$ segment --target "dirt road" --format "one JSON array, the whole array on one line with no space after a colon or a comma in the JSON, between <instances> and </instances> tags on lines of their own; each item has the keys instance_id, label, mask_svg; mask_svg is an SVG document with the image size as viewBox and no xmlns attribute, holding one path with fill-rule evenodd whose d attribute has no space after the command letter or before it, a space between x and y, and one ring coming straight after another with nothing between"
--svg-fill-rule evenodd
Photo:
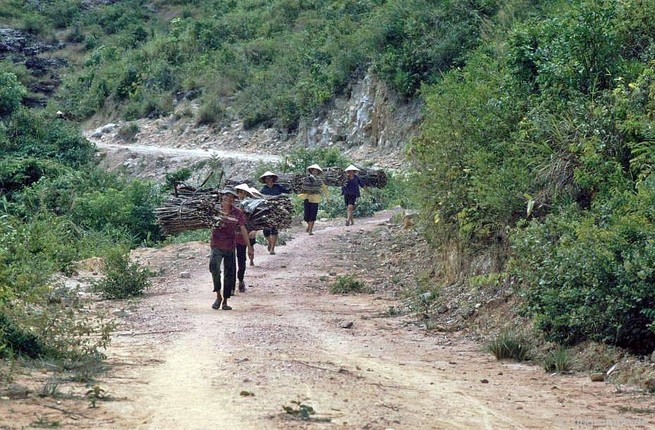
<instances>
[{"instance_id":1,"label":"dirt road","mask_svg":"<svg viewBox=\"0 0 655 430\"><path fill-rule=\"evenodd\" d=\"M292 228L290 241L273 256L267 254L263 246L256 244L256 266L247 268L247 291L231 298L232 311L213 310L207 244L195 243L140 250L135 257L159 272L152 290L141 301L116 302L116 312L124 321L108 353L110 367L97 383L109 395L92 409L83 394L40 399L36 395L22 401L4 399L0 404L0 428L51 427L65 428L158 429L488 429L655 428L654 396L600 382L591 382L587 375L548 375L538 366L499 361L460 334L428 333L407 316L389 310L402 307L392 292L374 284L375 293L343 296L328 293L329 286L338 275L353 275L370 282L384 263L379 258L362 253L356 261L349 258L354 243L400 233L402 228L387 223L392 213L384 212L346 228L340 220L317 223L314 236L308 236L300 225Z\"/></svg>"},{"instance_id":2,"label":"dirt road","mask_svg":"<svg viewBox=\"0 0 655 430\"><path fill-rule=\"evenodd\" d=\"M653 428L655 419L646 412L655 408L653 397L629 391L618 392L612 385L591 382L588 376L550 376L537 366L502 362L455 334L428 334L409 321L408 317L390 316L389 307L399 303L388 294L334 295L326 291L336 275L352 274L352 266L366 263L336 258L346 239L385 227L391 213L383 213L347 228L339 221L318 223L315 236L307 236L300 226L293 229L294 238L274 256L268 255L262 246L256 245L256 266L247 269L248 290L231 299L232 311L212 310L211 280L207 267L207 245L197 243L141 252L140 260L157 267L168 266L154 291L138 305L111 349L110 361L115 367L105 381L115 401L101 403L102 413L96 417L96 427L155 429L395 429L552 428ZM315 413L304 421L299 415L312 409ZM184 270L190 273L189 279L178 276Z\"/></svg>"}]
</instances>

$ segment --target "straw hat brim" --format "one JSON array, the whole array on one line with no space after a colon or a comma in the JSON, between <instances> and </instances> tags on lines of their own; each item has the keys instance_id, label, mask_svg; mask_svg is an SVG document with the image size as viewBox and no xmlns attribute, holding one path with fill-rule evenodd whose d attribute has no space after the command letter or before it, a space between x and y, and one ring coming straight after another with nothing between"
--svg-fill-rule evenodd
<instances>
[{"instance_id":1,"label":"straw hat brim","mask_svg":"<svg viewBox=\"0 0 655 430\"><path fill-rule=\"evenodd\" d=\"M273 177L273 182L277 182L277 181L279 178L279 176L272 172L268 171L263 174L259 177L260 182L264 183L266 182L265 178L268 177Z\"/></svg>"}]
</instances>

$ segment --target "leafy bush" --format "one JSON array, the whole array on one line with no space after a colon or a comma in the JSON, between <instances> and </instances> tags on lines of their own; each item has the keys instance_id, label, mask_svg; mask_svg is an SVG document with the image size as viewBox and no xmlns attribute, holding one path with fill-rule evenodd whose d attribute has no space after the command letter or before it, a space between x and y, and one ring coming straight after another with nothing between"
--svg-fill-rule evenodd
<instances>
[{"instance_id":1,"label":"leafy bush","mask_svg":"<svg viewBox=\"0 0 655 430\"><path fill-rule=\"evenodd\" d=\"M22 99L27 93L26 89L18 80L15 74L4 72L0 72L0 118L8 116L15 112L20 107Z\"/></svg>"},{"instance_id":2,"label":"leafy bush","mask_svg":"<svg viewBox=\"0 0 655 430\"><path fill-rule=\"evenodd\" d=\"M20 355L25 355L31 358L36 358L43 354L44 348L40 340L36 335L29 331L16 325L15 321L11 320L7 314L6 315L3 309L0 313L0 357L6 357L11 352Z\"/></svg>"},{"instance_id":3,"label":"leafy bush","mask_svg":"<svg viewBox=\"0 0 655 430\"><path fill-rule=\"evenodd\" d=\"M108 254L105 260L104 278L94 284L93 289L107 299L122 299L141 296L145 290L151 286L150 278L152 274L147 268L143 268L137 263L131 262L128 254L123 249L117 248Z\"/></svg>"},{"instance_id":4,"label":"leafy bush","mask_svg":"<svg viewBox=\"0 0 655 430\"><path fill-rule=\"evenodd\" d=\"M382 52L374 64L376 72L402 94L408 96L414 95L422 85L436 82L442 74L454 66L463 65L465 53L478 45L481 28L480 21L495 12L493 2L471 0L436 6L433 2L422 0L399 2L389 2L379 11L379 25L383 32L378 42Z\"/></svg>"},{"instance_id":5,"label":"leafy bush","mask_svg":"<svg viewBox=\"0 0 655 430\"><path fill-rule=\"evenodd\" d=\"M121 190L113 187L88 191L78 197L71 211L70 216L79 226L98 231L105 231L113 229L126 231L131 237L134 245L146 242L159 240L163 235L156 221L154 210L161 200L158 189L148 182L135 180L128 182L122 182Z\"/></svg>"},{"instance_id":6,"label":"leafy bush","mask_svg":"<svg viewBox=\"0 0 655 430\"><path fill-rule=\"evenodd\" d=\"M6 129L0 128L0 140L3 132L11 138L4 142L4 154L20 157L34 157L50 159L72 167L80 167L88 164L93 160L94 150L94 145L83 137L74 124L64 121L54 119L48 112L29 109L19 109L4 122Z\"/></svg>"},{"instance_id":7,"label":"leafy bush","mask_svg":"<svg viewBox=\"0 0 655 430\"><path fill-rule=\"evenodd\" d=\"M541 222L534 221L517 233L513 242L516 256L513 265L513 272L528 288L523 293L526 299L526 312L535 318L536 326L544 331L547 339L565 344L575 344L585 340L593 340L613 344L641 352L648 352L655 348L655 333L649 327L655 319L655 292L652 287L655 277L655 252L650 244L655 242L655 228L650 214L655 195L650 186L640 186L638 194L624 193L587 214L573 209L552 216Z\"/></svg>"}]
</instances>

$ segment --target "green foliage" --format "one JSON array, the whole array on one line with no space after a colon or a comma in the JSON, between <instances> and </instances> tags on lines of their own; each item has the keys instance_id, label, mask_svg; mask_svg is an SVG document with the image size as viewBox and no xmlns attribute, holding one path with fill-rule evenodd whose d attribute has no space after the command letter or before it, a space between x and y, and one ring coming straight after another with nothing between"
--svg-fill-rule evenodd
<instances>
[{"instance_id":1,"label":"green foliage","mask_svg":"<svg viewBox=\"0 0 655 430\"><path fill-rule=\"evenodd\" d=\"M0 119L9 116L19 108L23 97L27 94L27 90L18 80L15 74L4 72L0 72Z\"/></svg>"},{"instance_id":2,"label":"green foliage","mask_svg":"<svg viewBox=\"0 0 655 430\"><path fill-rule=\"evenodd\" d=\"M437 6L432 2L424 0L413 0L400 2L389 2L379 11L378 22L382 31L377 42L382 52L374 63L376 72L387 81L403 95L412 96L419 90L422 84L434 83L440 78L440 74L448 71L451 67L463 64L466 52L478 46L481 29L480 22L486 17L495 12L495 2L471 0L447 3Z\"/></svg>"},{"instance_id":3,"label":"green foliage","mask_svg":"<svg viewBox=\"0 0 655 430\"><path fill-rule=\"evenodd\" d=\"M571 370L572 366L571 358L567 349L563 347L559 347L559 348L549 351L546 355L543 360L543 367L546 372L552 372L563 373L567 372Z\"/></svg>"},{"instance_id":4,"label":"green foliage","mask_svg":"<svg viewBox=\"0 0 655 430\"><path fill-rule=\"evenodd\" d=\"M0 190L10 198L15 193L19 192L36 183L44 177L52 175L57 175L66 170L59 164L46 159L41 159L34 157L0 157Z\"/></svg>"},{"instance_id":5,"label":"green foliage","mask_svg":"<svg viewBox=\"0 0 655 430\"><path fill-rule=\"evenodd\" d=\"M531 356L532 345L529 338L512 330L504 330L488 343L487 348L498 360L507 359L512 359L520 362L530 360Z\"/></svg>"},{"instance_id":6,"label":"green foliage","mask_svg":"<svg viewBox=\"0 0 655 430\"><path fill-rule=\"evenodd\" d=\"M428 234L437 243L456 238L466 245L484 244L522 215L524 208L523 194L530 189L532 178L525 173L527 162L524 149L508 141L522 114L521 89L514 86L506 74L505 66L489 53L479 49L470 59L467 68L446 74L439 85L425 89L427 109L423 133L409 145L408 155L415 168L416 195L424 221L429 225Z\"/></svg>"},{"instance_id":7,"label":"green foliage","mask_svg":"<svg viewBox=\"0 0 655 430\"><path fill-rule=\"evenodd\" d=\"M102 295L105 299L123 299L141 296L145 290L151 286L150 278L152 274L147 268L143 268L137 263L130 261L129 254L123 249L117 248L106 256L105 261L104 274L104 278L94 284L94 290Z\"/></svg>"},{"instance_id":8,"label":"green foliage","mask_svg":"<svg viewBox=\"0 0 655 430\"><path fill-rule=\"evenodd\" d=\"M44 348L39 338L28 330L17 326L16 322L11 319L3 310L0 314L0 356L6 357L9 352L30 357L35 359L43 353Z\"/></svg>"},{"instance_id":9,"label":"green foliage","mask_svg":"<svg viewBox=\"0 0 655 430\"><path fill-rule=\"evenodd\" d=\"M168 189L175 190L176 186L183 183L191 177L192 173L190 169L186 168L182 168L174 172L166 174L165 179L166 185Z\"/></svg>"},{"instance_id":10,"label":"green foliage","mask_svg":"<svg viewBox=\"0 0 655 430\"><path fill-rule=\"evenodd\" d=\"M154 210L161 201L161 196L155 187L148 182L135 180L127 182L119 181L120 187L111 186L102 189L90 190L77 198L74 205L71 209L70 216L75 223L81 227L98 231L109 231L114 230L127 232L132 238L132 244L137 245L146 242L159 240L163 235L156 221Z\"/></svg>"},{"instance_id":11,"label":"green foliage","mask_svg":"<svg viewBox=\"0 0 655 430\"><path fill-rule=\"evenodd\" d=\"M369 293L373 292L372 288L364 283L364 282L356 279L351 275L347 275L345 276L337 276L336 280L330 287L330 292L333 294L346 294L365 293Z\"/></svg>"},{"instance_id":12,"label":"green foliage","mask_svg":"<svg viewBox=\"0 0 655 430\"><path fill-rule=\"evenodd\" d=\"M652 210L655 195L650 186L640 186L637 193L624 192L598 206L588 213L571 209L548 218L542 222L533 222L517 234L514 242L517 258L513 264L514 272L529 288L524 293L526 300L526 312L533 317L548 339L565 344L574 344L586 340L605 342L645 353L655 347L655 333L649 328L654 321L655 295L652 286L655 279L652 267L655 254L651 250L655 235Z\"/></svg>"},{"instance_id":13,"label":"green foliage","mask_svg":"<svg viewBox=\"0 0 655 430\"><path fill-rule=\"evenodd\" d=\"M352 76L360 76L373 64L383 78L406 95L415 95L423 82L436 82L442 72L465 61L465 52L479 44L483 20L496 14L496 3L486 0L471 0L438 4L429 1L385 2L374 0L315 2L276 0L262 4L242 0L230 2L191 2L181 8L163 4L160 13L153 13L137 0L124 1L92 8L73 10L74 3L61 0L42 11L53 19L44 26L58 27L67 23L75 28L74 40L82 40L89 54L81 70L65 80L60 99L68 111L84 118L98 112L111 101L125 118L152 117L169 112L167 101L176 91L197 90L202 93L199 123L216 123L221 120L223 108L215 100L228 98L245 126L272 125L294 131L328 104L334 96L346 92Z\"/></svg>"},{"instance_id":14,"label":"green foliage","mask_svg":"<svg viewBox=\"0 0 655 430\"><path fill-rule=\"evenodd\" d=\"M29 109L19 109L4 122L4 127L0 127L0 140L3 144L4 156L48 158L68 166L77 167L89 164L93 160L94 146L84 138L74 124L53 118L47 111L40 111ZM7 141L3 141L3 134Z\"/></svg>"},{"instance_id":15,"label":"green foliage","mask_svg":"<svg viewBox=\"0 0 655 430\"><path fill-rule=\"evenodd\" d=\"M117 135L123 140L127 142L131 142L135 140L135 136L140 130L138 124L132 122L129 123L124 125L119 128Z\"/></svg>"}]
</instances>

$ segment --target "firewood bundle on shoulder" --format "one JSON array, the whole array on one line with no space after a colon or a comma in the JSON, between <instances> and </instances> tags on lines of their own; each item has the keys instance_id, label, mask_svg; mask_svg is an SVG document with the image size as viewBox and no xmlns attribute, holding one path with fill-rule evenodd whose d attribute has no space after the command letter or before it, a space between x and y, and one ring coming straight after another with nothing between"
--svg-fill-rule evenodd
<instances>
[{"instance_id":1,"label":"firewood bundle on shoulder","mask_svg":"<svg viewBox=\"0 0 655 430\"><path fill-rule=\"evenodd\" d=\"M278 176L277 184L278 183L283 186L293 193L298 193L302 192L303 175L299 173L281 173Z\"/></svg>"},{"instance_id":2,"label":"firewood bundle on shoulder","mask_svg":"<svg viewBox=\"0 0 655 430\"><path fill-rule=\"evenodd\" d=\"M368 168L361 168L357 174L366 187L384 188L387 184L387 175L382 169ZM341 187L345 185L347 181L347 175L343 169L336 167L330 167L325 169L323 177L326 185L330 186Z\"/></svg>"},{"instance_id":3,"label":"firewood bundle on shoulder","mask_svg":"<svg viewBox=\"0 0 655 430\"><path fill-rule=\"evenodd\" d=\"M241 206L246 216L247 221L246 226L248 230L261 230L265 228L270 228L285 229L291 227L293 208L293 204L288 195L279 195L277 196L268 196L263 199L246 198L241 202Z\"/></svg>"},{"instance_id":4,"label":"firewood bundle on shoulder","mask_svg":"<svg viewBox=\"0 0 655 430\"><path fill-rule=\"evenodd\" d=\"M155 209L155 213L158 223L166 235L170 235L198 229L213 228L220 227L224 221L224 217L221 212L220 207L220 195L217 193L203 192L194 194L178 193L178 197L171 197L160 207Z\"/></svg>"},{"instance_id":5,"label":"firewood bundle on shoulder","mask_svg":"<svg viewBox=\"0 0 655 430\"><path fill-rule=\"evenodd\" d=\"M156 220L166 235L171 235L187 231L220 227L225 220L221 212L221 194L216 189L198 190L189 187L181 187L176 190L178 196L169 198L161 207L155 209ZM260 230L264 228L270 228L285 229L290 227L292 219L293 204L287 195L271 196L264 199L256 199L248 198L240 202L246 218L246 227L250 230Z\"/></svg>"}]
</instances>

